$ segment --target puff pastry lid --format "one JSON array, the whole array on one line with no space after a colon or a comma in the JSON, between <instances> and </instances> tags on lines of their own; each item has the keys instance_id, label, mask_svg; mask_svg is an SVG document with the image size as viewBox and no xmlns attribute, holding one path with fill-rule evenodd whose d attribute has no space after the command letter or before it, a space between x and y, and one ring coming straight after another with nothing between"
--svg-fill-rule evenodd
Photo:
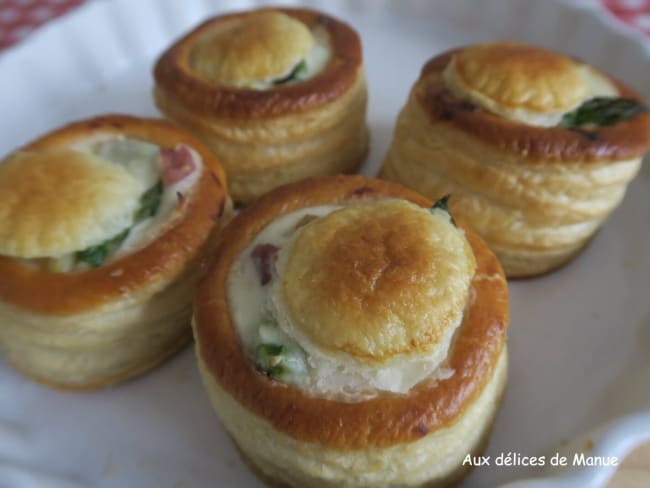
<instances>
[{"instance_id":1,"label":"puff pastry lid","mask_svg":"<svg viewBox=\"0 0 650 488\"><path fill-rule=\"evenodd\" d=\"M22 151L13 155L0 165L0 255L24 258L35 258L61 255L98 244L119 232L129 225L138 206L141 190L139 183L127 170L93 155L65 148L53 148L40 151Z\"/></svg>"},{"instance_id":2,"label":"puff pastry lid","mask_svg":"<svg viewBox=\"0 0 650 488\"><path fill-rule=\"evenodd\" d=\"M307 225L297 237L287 259L283 282L287 307L293 323L315 345L323 350L347 354L358 361L382 364L393 358L433 353L439 348L448 346L449 331L455 329L461 321L476 263L472 250L462 233L453 226L445 212L431 212L405 200L387 199L342 208Z\"/></svg>"},{"instance_id":3,"label":"puff pastry lid","mask_svg":"<svg viewBox=\"0 0 650 488\"><path fill-rule=\"evenodd\" d=\"M282 215L263 230L237 259L229 272L228 295L231 313L243 345L260 370L277 380L294 384L310 395L359 401L385 391L405 393L421 381L452 374L444 365L455 333L463 319L469 295L469 287L476 270L476 259L463 231L455 227L448 212L438 208L428 209L404 200L386 198L362 203L308 207Z\"/></svg>"},{"instance_id":4,"label":"puff pastry lid","mask_svg":"<svg viewBox=\"0 0 650 488\"><path fill-rule=\"evenodd\" d=\"M211 80L224 85L242 87L281 78L289 73L300 60L304 59L314 44L314 39L308 27L302 22L279 11L265 10L232 21L219 29L209 32L193 46L190 56L190 64L198 73Z\"/></svg>"},{"instance_id":5,"label":"puff pastry lid","mask_svg":"<svg viewBox=\"0 0 650 488\"><path fill-rule=\"evenodd\" d=\"M589 66L557 53L539 47L511 42L497 42L469 46L454 53L443 74L448 87L457 95L473 102L487 110L508 119L532 125L549 126L556 125L564 113L571 111L588 99L599 96L618 96L618 90L608 79Z\"/></svg>"}]
</instances>

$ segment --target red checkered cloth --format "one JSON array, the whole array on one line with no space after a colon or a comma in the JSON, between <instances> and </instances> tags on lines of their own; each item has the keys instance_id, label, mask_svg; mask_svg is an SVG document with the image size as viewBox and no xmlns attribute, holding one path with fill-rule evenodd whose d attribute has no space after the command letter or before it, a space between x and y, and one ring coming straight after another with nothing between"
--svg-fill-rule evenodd
<instances>
[{"instance_id":1,"label":"red checkered cloth","mask_svg":"<svg viewBox=\"0 0 650 488\"><path fill-rule=\"evenodd\" d=\"M35 29L46 22L67 12L81 5L86 0L0 0L0 50L5 48L19 41Z\"/></svg>"},{"instance_id":2,"label":"red checkered cloth","mask_svg":"<svg viewBox=\"0 0 650 488\"><path fill-rule=\"evenodd\" d=\"M5 48L19 41L42 24L67 12L83 4L85 0L0 0L0 50ZM650 0L582 0L583 2L596 5L610 13L629 26L646 34L650 39ZM541 0L528 0L532 1L543 1Z\"/></svg>"},{"instance_id":3,"label":"red checkered cloth","mask_svg":"<svg viewBox=\"0 0 650 488\"><path fill-rule=\"evenodd\" d=\"M650 0L602 0L603 5L610 13L629 26L633 28L641 31L648 36L650 36Z\"/></svg>"}]
</instances>

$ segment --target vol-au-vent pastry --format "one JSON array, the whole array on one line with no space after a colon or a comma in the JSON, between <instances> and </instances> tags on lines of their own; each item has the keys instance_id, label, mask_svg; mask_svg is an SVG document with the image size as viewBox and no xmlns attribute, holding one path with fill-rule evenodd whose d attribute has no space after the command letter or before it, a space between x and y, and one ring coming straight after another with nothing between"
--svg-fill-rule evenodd
<instances>
[{"instance_id":1,"label":"vol-au-vent pastry","mask_svg":"<svg viewBox=\"0 0 650 488\"><path fill-rule=\"evenodd\" d=\"M464 47L434 57L425 65L398 118L393 140L380 174L383 178L401 183L429 197L451 192L454 214L478 232L499 258L508 276L517 277L536 275L560 267L579 252L623 199L627 185L639 170L642 157L650 146L650 118L636 93L619 81L580 61L537 47L509 42L497 42Z\"/></svg>"},{"instance_id":2,"label":"vol-au-vent pastry","mask_svg":"<svg viewBox=\"0 0 650 488\"><path fill-rule=\"evenodd\" d=\"M440 486L458 479L468 468L461 465L467 454L480 452L489 432L506 381L507 359L508 292L504 274L495 256L475 233L451 217L444 198L434 204L409 189L380 180L341 175L309 179L278 188L249 206L232 221L197 292L193 323L198 361L204 385L218 416L249 464L263 479L282 486L363 487Z\"/></svg>"},{"instance_id":3,"label":"vol-au-vent pastry","mask_svg":"<svg viewBox=\"0 0 650 488\"><path fill-rule=\"evenodd\" d=\"M186 345L191 337L190 317L192 297L198 280L201 258L231 209L224 173L215 156L192 135L164 121L117 115L110 115L77 122L60 128L15 151L0 163L0 353L17 369L37 381L59 388L84 389L110 385L145 372Z\"/></svg>"},{"instance_id":4,"label":"vol-au-vent pastry","mask_svg":"<svg viewBox=\"0 0 650 488\"><path fill-rule=\"evenodd\" d=\"M154 96L156 105L165 116L194 133L217 154L228 175L230 193L236 202L247 203L275 187L311 176L330 175L355 171L367 154L368 134L366 123L366 84L359 36L349 25L319 12L305 9L267 8L225 15L208 20L173 44L156 62Z\"/></svg>"}]
</instances>

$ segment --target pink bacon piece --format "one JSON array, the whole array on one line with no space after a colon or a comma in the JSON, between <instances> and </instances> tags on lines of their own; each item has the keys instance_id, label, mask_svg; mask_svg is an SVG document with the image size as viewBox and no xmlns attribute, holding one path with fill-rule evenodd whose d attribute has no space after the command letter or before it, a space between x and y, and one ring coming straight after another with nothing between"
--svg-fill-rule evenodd
<instances>
[{"instance_id":1,"label":"pink bacon piece","mask_svg":"<svg viewBox=\"0 0 650 488\"><path fill-rule=\"evenodd\" d=\"M278 247L272 244L267 243L265 244L259 244L252 250L251 255L259 275L261 285L264 286L270 282L272 278L272 266L275 262L277 258Z\"/></svg>"},{"instance_id":2,"label":"pink bacon piece","mask_svg":"<svg viewBox=\"0 0 650 488\"><path fill-rule=\"evenodd\" d=\"M183 145L178 145L173 148L162 148L160 152L162 167L163 178L166 184L173 184L180 181L192 173L196 169L196 165L194 161L191 153L187 146Z\"/></svg>"}]
</instances>

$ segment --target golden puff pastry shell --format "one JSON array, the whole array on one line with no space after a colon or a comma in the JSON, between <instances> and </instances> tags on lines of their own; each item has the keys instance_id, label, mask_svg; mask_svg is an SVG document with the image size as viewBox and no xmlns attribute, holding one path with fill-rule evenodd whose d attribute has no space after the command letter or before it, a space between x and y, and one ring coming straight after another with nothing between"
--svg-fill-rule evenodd
<instances>
[{"instance_id":1,"label":"golden puff pastry shell","mask_svg":"<svg viewBox=\"0 0 650 488\"><path fill-rule=\"evenodd\" d=\"M297 19L278 11L265 10L243 18L231 20L231 25L227 25L201 40L193 47L190 57L190 64L200 74L213 81L229 86L244 86L279 78L286 75L300 60L304 59L315 41L308 27Z\"/></svg>"},{"instance_id":2,"label":"golden puff pastry shell","mask_svg":"<svg viewBox=\"0 0 650 488\"><path fill-rule=\"evenodd\" d=\"M442 429L460 422L469 402L473 401L495 371L495 367L504 348L508 321L508 292L503 272L496 258L476 234L461 225L472 248L477 264L463 321L457 331L448 359L448 367L456 372L446 380L432 383L422 382L405 395L384 393L368 401L344 402L314 397L291 385L281 385L258 372L242 347L225 294L232 263L261 230L281 215L307 207L322 205L355 204L389 198L402 198L427 208L433 203L405 187L360 176L339 175L334 177L306 179L274 190L243 210L227 229L228 239L222 239L213 254L215 258L195 297L193 323L199 359L205 373L242 406L294 440L317 444L341 450L375 449L418 440L437 429Z\"/></svg>"},{"instance_id":3,"label":"golden puff pastry shell","mask_svg":"<svg viewBox=\"0 0 650 488\"><path fill-rule=\"evenodd\" d=\"M508 42L500 42L474 45L458 51L452 57L450 68L454 83L471 97L488 105L493 104L504 107L519 108L541 113L554 113L570 110L583 101L588 94L589 88L581 74L577 63L567 57L538 47Z\"/></svg>"},{"instance_id":4,"label":"golden puff pastry shell","mask_svg":"<svg viewBox=\"0 0 650 488\"><path fill-rule=\"evenodd\" d=\"M126 169L92 155L65 148L54 148L38 151L18 152L7 159L0 167L0 255L24 258L55 257L96 245L112 237L130 226L139 201L141 191L139 183Z\"/></svg>"},{"instance_id":5,"label":"golden puff pastry shell","mask_svg":"<svg viewBox=\"0 0 650 488\"><path fill-rule=\"evenodd\" d=\"M383 361L396 355L408 355L432 351L443 346L450 330L456 327L461 320L476 262L470 246L462 233L453 226L445 212L427 210L404 200L388 199L344 208L311 223L300 233L290 251L284 275L285 300L295 325L318 346L329 351L345 352L361 360Z\"/></svg>"}]
</instances>

